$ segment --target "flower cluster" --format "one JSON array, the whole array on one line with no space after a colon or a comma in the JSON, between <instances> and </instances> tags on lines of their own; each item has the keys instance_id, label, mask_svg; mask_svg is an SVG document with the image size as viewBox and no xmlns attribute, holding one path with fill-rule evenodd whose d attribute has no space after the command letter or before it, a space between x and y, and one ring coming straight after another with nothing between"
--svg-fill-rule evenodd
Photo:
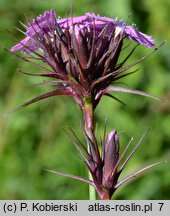
<instances>
[{"instance_id":1,"label":"flower cluster","mask_svg":"<svg viewBox=\"0 0 170 216\"><path fill-rule=\"evenodd\" d=\"M79 106L83 109L85 104L88 101L92 102L93 109L95 109L100 100L101 96L109 93L110 92L127 92L137 94L148 95L145 93L117 86L109 86L122 77L122 73L135 64L124 67L122 67L129 56L125 60L118 64L117 64L123 44L124 39L134 40L139 44L149 47L155 46L152 37L138 31L132 26L127 26L125 22L121 21L119 22L112 19L89 13L85 14L84 16L60 19L57 18L55 12L51 10L52 11L47 12L30 22L28 28L23 24L26 29L26 38L21 41L16 45L11 48L12 52L20 50L29 55L22 58L35 65L30 59L35 59L47 64L51 69L44 68L41 64L36 66L44 70L46 73L40 75L46 77L57 78L56 82L51 83L56 86L56 90L49 92L30 101L22 106L22 107L42 99L49 97L63 94L72 96L76 101Z\"/></svg>"},{"instance_id":2,"label":"flower cluster","mask_svg":"<svg viewBox=\"0 0 170 216\"><path fill-rule=\"evenodd\" d=\"M54 85L55 89L33 99L18 107L19 109L35 102L49 97L61 95L68 95L74 98L84 114L84 132L87 142L87 148L81 143L73 131L71 131L77 140L77 143L68 133L68 135L82 156L92 176L92 180L85 179L83 178L49 170L48 171L80 180L94 187L101 199L110 199L115 190L122 184L139 173L149 168L154 165L143 168L131 175L121 181L117 181L123 169L141 142L144 136L142 138L122 164L124 156L131 142L131 140L121 155L119 157L119 136L115 130L111 131L106 138L105 134L102 146L102 151L99 150L99 145L95 134L94 125L94 111L100 100L103 95L110 95L111 92L124 92L146 96L154 97L143 92L115 85L117 80L132 73L121 74L149 56L154 50L144 57L129 65L125 66L124 65L135 49L128 54L125 59L120 61L120 55L122 50L124 40L132 40L149 48L155 45L153 38L136 30L134 26L129 26L123 21L117 21L111 18L103 17L91 13L87 13L83 16L60 19L56 15L52 9L28 23L28 26L24 25L26 37L16 45L11 48L11 52L20 50L25 54L24 56L14 55L36 66L45 72L41 74L30 74L34 76L40 76L49 78L53 78L56 80L44 82L44 84L49 84ZM48 66L44 67L44 62ZM39 60L39 64L35 63Z\"/></svg>"}]
</instances>

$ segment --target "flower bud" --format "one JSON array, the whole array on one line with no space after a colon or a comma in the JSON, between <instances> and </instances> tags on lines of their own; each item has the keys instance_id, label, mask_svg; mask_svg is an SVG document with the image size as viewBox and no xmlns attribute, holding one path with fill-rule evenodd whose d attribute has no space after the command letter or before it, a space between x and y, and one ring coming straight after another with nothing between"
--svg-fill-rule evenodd
<instances>
[{"instance_id":1,"label":"flower bud","mask_svg":"<svg viewBox=\"0 0 170 216\"><path fill-rule=\"evenodd\" d=\"M105 187L110 189L111 188L114 186L115 179L113 178L116 176L112 175L114 167L118 160L119 154L119 137L116 131L112 130L114 131L111 131L107 137L107 138L104 144L103 155L103 174L102 185Z\"/></svg>"}]
</instances>

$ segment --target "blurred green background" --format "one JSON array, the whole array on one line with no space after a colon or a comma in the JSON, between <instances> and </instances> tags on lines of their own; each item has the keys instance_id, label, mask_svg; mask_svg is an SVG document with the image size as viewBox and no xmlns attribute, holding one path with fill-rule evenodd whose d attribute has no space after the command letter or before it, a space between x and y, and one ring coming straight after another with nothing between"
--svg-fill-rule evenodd
<instances>
[{"instance_id":1,"label":"blurred green background","mask_svg":"<svg viewBox=\"0 0 170 216\"><path fill-rule=\"evenodd\" d=\"M4 113L8 112L21 104L47 90L44 86L32 86L43 79L28 76L17 72L17 67L25 71L35 73L38 69L19 59L14 58L8 53L4 51L4 47L8 49L16 43L7 31L8 30L19 39L23 38L22 34L17 31L14 27L20 27L19 21L25 22L25 15L31 19L52 8L62 17L66 16L72 4L74 16L81 15L87 12L94 12L104 16L122 19L126 19L131 12L130 23L134 22L140 31L153 35L158 45L165 40L167 41L165 45L148 59L139 64L136 68L141 68L138 72L122 80L130 87L145 91L163 99L164 104L144 97L117 93L116 96L128 105L124 106L109 98L103 98L96 112L98 127L97 134L102 137L104 121L107 117L107 130L117 129L120 134L121 150L133 135L135 144L147 128L152 127L143 143L133 157L123 173L122 177L127 175L145 165L164 160L168 162L150 170L133 181L125 185L116 192L112 199L170 199L170 165L169 161L170 155L170 61L170 0L164 0L80 0L47 0L0 0L0 104L0 199L88 199L88 186L82 183L49 173L45 173L42 169L47 168L87 177L87 171L76 150L64 133L63 128L70 127L77 132L81 140L85 142L81 133L80 122L82 115L79 109L73 100L67 97L58 97L42 101L4 117ZM141 46L127 63L131 63L144 55L150 50Z\"/></svg>"}]
</instances>

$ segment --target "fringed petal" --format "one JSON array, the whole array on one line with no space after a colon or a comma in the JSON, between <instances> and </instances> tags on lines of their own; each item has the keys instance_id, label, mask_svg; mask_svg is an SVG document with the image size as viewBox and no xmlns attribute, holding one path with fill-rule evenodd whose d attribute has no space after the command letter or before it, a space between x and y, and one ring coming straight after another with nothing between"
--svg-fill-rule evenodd
<instances>
[{"instance_id":1,"label":"fringed petal","mask_svg":"<svg viewBox=\"0 0 170 216\"><path fill-rule=\"evenodd\" d=\"M154 45L155 47L155 43L153 37L151 36L138 31L132 26L126 26L125 30L126 36L128 39L136 41L136 42L145 46L149 48L153 47Z\"/></svg>"}]
</instances>

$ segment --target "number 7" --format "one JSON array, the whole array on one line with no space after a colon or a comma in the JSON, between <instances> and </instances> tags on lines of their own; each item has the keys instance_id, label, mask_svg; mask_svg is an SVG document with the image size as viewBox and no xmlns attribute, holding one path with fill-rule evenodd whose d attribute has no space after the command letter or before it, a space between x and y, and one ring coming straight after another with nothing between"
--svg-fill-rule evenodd
<instances>
[{"instance_id":1,"label":"number 7","mask_svg":"<svg viewBox=\"0 0 170 216\"><path fill-rule=\"evenodd\" d=\"M160 206L159 211L161 211L164 204L165 203L158 203Z\"/></svg>"}]
</instances>

